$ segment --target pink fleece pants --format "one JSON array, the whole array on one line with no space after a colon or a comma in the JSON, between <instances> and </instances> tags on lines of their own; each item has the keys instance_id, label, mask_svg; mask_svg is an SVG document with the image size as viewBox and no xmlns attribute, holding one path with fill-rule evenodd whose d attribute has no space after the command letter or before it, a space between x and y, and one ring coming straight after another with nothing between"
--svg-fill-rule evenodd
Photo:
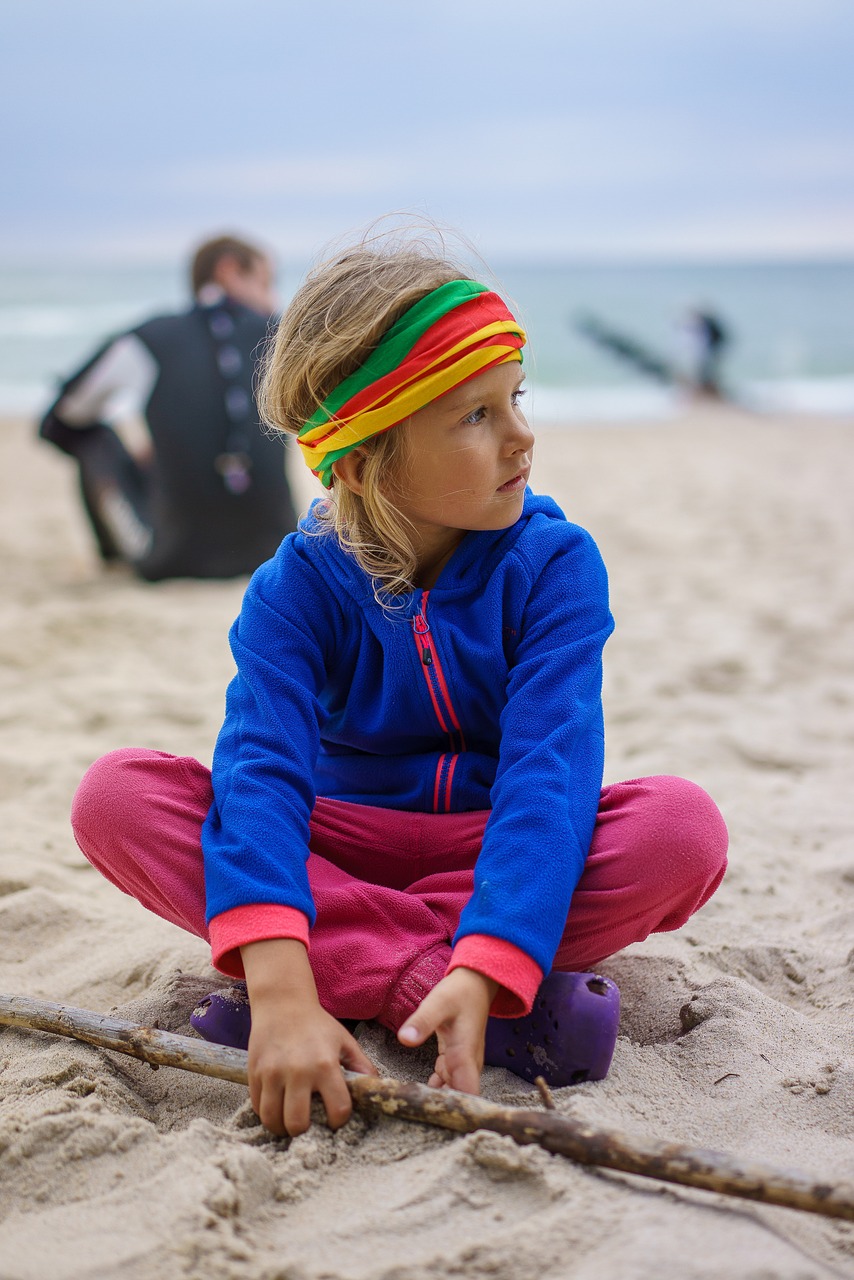
<instances>
[{"instance_id":1,"label":"pink fleece pants","mask_svg":"<svg viewBox=\"0 0 854 1280\"><path fill-rule=\"evenodd\" d=\"M473 871L489 812L432 814L383 809L319 798L312 816L308 876L318 915L311 933L310 961L323 1007L338 1018L376 1019L397 1028L443 975L450 957L450 942L473 886ZM553 968L568 971L591 969L608 956L654 932L677 930L708 900L722 879L726 867L727 831L716 804L697 785L676 777L656 776L604 786L587 863L574 895ZM200 831L212 799L210 772L195 759L133 748L116 751L95 762L84 777L73 802L72 823L80 850L107 879L159 916L200 937L208 938Z\"/></svg>"}]
</instances>

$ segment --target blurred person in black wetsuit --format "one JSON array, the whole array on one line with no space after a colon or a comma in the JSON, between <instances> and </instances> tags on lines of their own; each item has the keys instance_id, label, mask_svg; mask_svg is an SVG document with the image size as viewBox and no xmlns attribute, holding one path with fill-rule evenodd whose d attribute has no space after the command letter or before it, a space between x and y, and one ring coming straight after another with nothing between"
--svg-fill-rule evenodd
<instances>
[{"instance_id":1,"label":"blurred person in black wetsuit","mask_svg":"<svg viewBox=\"0 0 854 1280\"><path fill-rule=\"evenodd\" d=\"M262 250L230 235L201 244L193 258L191 275L195 304L185 313L156 317L109 341L67 381L39 426L39 435L77 460L83 501L103 561L126 561L139 576L150 581L173 577L224 578L251 573L296 526L296 515L286 476L283 441L266 435L259 424L252 388L276 304L273 264ZM144 449L132 452L108 422L118 398L141 410L148 436Z\"/></svg>"},{"instance_id":2,"label":"blurred person in black wetsuit","mask_svg":"<svg viewBox=\"0 0 854 1280\"><path fill-rule=\"evenodd\" d=\"M722 320L710 308L698 307L688 312L683 322L683 327L689 348L688 388L694 395L716 399L725 399L725 391L722 380L721 367L723 356L731 337Z\"/></svg>"}]
</instances>

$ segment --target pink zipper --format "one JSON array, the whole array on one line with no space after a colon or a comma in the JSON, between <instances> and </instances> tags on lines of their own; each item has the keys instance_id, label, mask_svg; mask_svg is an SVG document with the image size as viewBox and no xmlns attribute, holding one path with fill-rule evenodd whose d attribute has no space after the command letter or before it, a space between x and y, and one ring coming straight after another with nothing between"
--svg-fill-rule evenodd
<instances>
[{"instance_id":1,"label":"pink zipper","mask_svg":"<svg viewBox=\"0 0 854 1280\"><path fill-rule=\"evenodd\" d=\"M434 783L433 800L434 812L450 812L452 786L459 753L465 749L465 741L460 724L452 703L449 690L437 651L433 643L430 625L426 618L429 590L425 590L422 594L418 613L412 619L413 631L421 667L439 725L449 740L450 753L442 753L438 761Z\"/></svg>"}]
</instances>

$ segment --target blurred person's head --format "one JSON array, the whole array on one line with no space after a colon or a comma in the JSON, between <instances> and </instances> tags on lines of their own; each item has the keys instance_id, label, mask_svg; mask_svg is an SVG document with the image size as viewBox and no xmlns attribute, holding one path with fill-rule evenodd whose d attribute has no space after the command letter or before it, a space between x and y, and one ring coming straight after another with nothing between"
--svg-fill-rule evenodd
<instances>
[{"instance_id":1,"label":"blurred person's head","mask_svg":"<svg viewBox=\"0 0 854 1280\"><path fill-rule=\"evenodd\" d=\"M196 249L191 266L191 282L194 295L198 297L207 286L216 286L237 302L263 315L268 315L277 310L278 302L275 290L275 268L269 255L262 249L234 236L224 235L205 242Z\"/></svg>"}]
</instances>

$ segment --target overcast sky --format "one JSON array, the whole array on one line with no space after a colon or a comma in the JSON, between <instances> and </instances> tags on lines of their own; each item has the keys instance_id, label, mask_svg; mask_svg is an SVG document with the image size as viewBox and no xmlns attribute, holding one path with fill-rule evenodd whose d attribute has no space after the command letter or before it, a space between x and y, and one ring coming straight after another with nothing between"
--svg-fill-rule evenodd
<instances>
[{"instance_id":1,"label":"overcast sky","mask_svg":"<svg viewBox=\"0 0 854 1280\"><path fill-rule=\"evenodd\" d=\"M4 200L0 217L0 255L171 257L209 231L232 228L264 237L284 253L308 254L327 238L393 209L413 210L458 227L486 253L518 257L665 257L826 256L854 254L854 1L846 0L431 0L416 4L401 0L136 0L1 0L0 95Z\"/></svg>"}]
</instances>

